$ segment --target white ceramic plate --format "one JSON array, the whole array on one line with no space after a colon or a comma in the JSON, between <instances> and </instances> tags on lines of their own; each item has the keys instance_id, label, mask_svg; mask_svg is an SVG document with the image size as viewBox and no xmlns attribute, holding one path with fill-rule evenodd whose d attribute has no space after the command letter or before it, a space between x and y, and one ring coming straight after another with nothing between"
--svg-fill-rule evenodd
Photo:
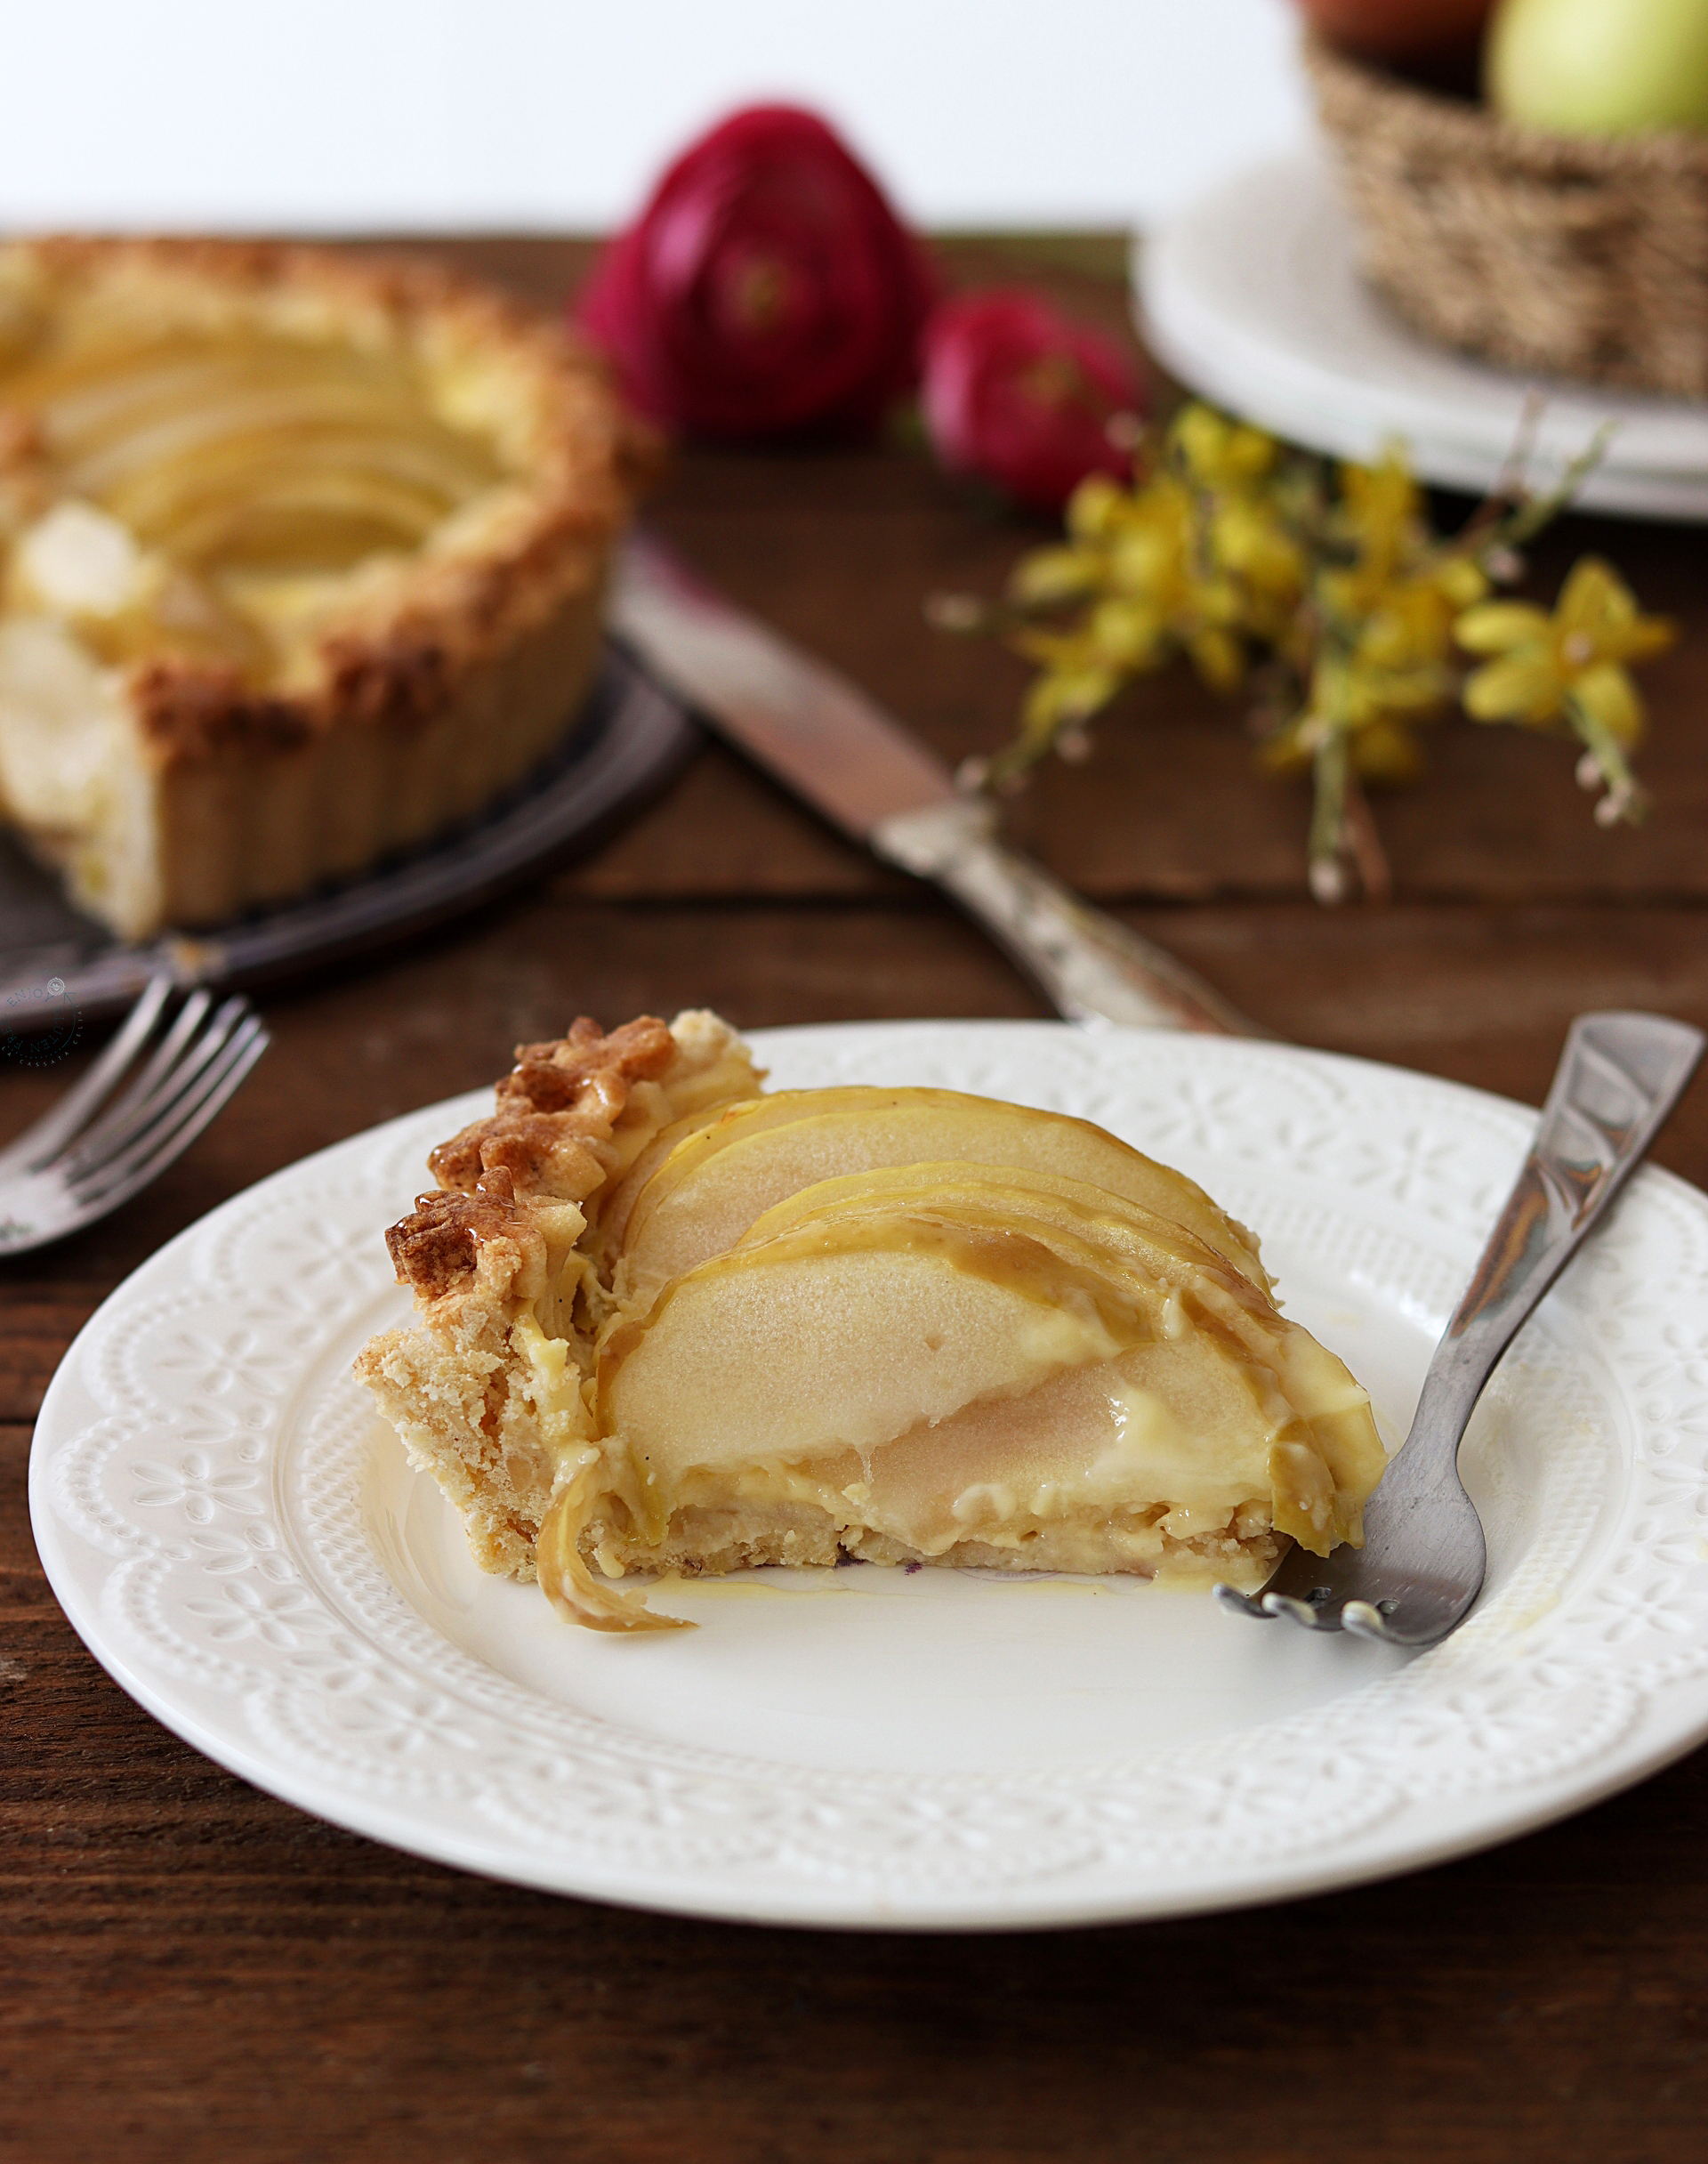
<instances>
[{"instance_id":1,"label":"white ceramic plate","mask_svg":"<svg viewBox=\"0 0 1708 2164\"><path fill-rule=\"evenodd\" d=\"M1356 237L1330 173L1317 156L1298 152L1245 172L1204 198L1140 245L1134 271L1145 336L1161 360L1201 394L1293 440L1336 456L1368 460L1395 436L1405 440L1415 469L1428 480L1481 494L1492 485L1516 440L1527 393L1544 393L1533 475L1550 481L1607 421L1616 427L1601 462L1578 492L1583 506L1637 515L1695 521L1708 518L1708 405L1535 379L1497 368L1430 341L1405 324L1358 273Z\"/></svg>"},{"instance_id":2,"label":"white ceramic plate","mask_svg":"<svg viewBox=\"0 0 1708 2164\"><path fill-rule=\"evenodd\" d=\"M1133 1584L855 1569L755 1577L669 1593L703 1627L626 1641L560 1624L536 1590L480 1577L431 1483L411 1474L348 1374L359 1344L404 1311L379 1235L422 1183L425 1150L487 1103L484 1094L411 1115L309 1159L226 1204L135 1272L79 1336L47 1394L31 1456L33 1523L50 1579L78 1632L121 1685L185 1739L265 1789L379 1840L501 1877L624 1902L734 1918L852 1926L994 1926L1139 1917L1244 1903L1369 1878L1482 1845L1575 1809L1679 1755L1708 1732L1708 1197L1647 1170L1511 1354L1472 1424L1464 1465L1490 1537L1488 1590L1459 1634L1423 1656L1230 1617L1207 1598ZM1527 1144L1533 1117L1504 1102L1398 1070L1267 1044L1041 1024L933 1023L792 1030L760 1040L779 1086L920 1083L960 1087L1084 1114L1194 1175L1261 1232L1287 1304L1367 1381L1390 1442L1402 1435L1430 1351Z\"/></svg>"}]
</instances>

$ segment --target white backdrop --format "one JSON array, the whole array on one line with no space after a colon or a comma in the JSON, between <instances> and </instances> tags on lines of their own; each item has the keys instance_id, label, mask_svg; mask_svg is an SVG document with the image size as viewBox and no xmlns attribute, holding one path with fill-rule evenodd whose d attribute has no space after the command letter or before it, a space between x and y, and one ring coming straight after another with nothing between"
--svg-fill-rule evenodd
<instances>
[{"instance_id":1,"label":"white backdrop","mask_svg":"<svg viewBox=\"0 0 1708 2164\"><path fill-rule=\"evenodd\" d=\"M1305 125L1287 0L0 0L0 225L337 230L600 228L624 218L666 155L734 103L770 96L813 103L846 128L913 216L931 225L1124 225L1150 219L1236 165L1296 139Z\"/></svg>"}]
</instances>

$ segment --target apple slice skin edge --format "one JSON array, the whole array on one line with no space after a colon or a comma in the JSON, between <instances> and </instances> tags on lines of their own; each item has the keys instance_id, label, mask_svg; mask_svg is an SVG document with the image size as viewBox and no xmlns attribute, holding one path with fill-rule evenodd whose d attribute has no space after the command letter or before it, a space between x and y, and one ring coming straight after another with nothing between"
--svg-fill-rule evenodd
<instances>
[{"instance_id":1,"label":"apple slice skin edge","mask_svg":"<svg viewBox=\"0 0 1708 2164\"><path fill-rule=\"evenodd\" d=\"M600 1224L600 1236L608 1257L628 1256L630 1279L659 1283L737 1238L767 1207L825 1178L915 1163L955 1160L1076 1178L1180 1223L1268 1294L1274 1292L1252 1235L1225 1214L1196 1183L1083 1119L946 1090L850 1088L786 1093L733 1107L704 1122L685 1122L657 1138L630 1174ZM708 1183L721 1189L722 1211L707 1210ZM674 1223L679 1237L657 1239L660 1218Z\"/></svg>"}]
</instances>

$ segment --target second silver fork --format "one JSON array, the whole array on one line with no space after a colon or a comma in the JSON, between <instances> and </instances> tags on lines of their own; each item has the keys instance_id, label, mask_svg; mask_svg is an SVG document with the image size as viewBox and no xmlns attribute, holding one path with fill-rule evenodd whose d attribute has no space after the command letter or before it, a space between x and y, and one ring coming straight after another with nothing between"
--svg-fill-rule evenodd
<instances>
[{"instance_id":1,"label":"second silver fork","mask_svg":"<svg viewBox=\"0 0 1708 2164\"><path fill-rule=\"evenodd\" d=\"M166 1019L175 988L169 977L154 978L95 1065L49 1112L0 1152L0 1256L37 1248L107 1215L156 1178L203 1132L242 1083L270 1042L265 1027L245 998L231 996L215 1008L207 990L192 991L174 1018Z\"/></svg>"}]
</instances>

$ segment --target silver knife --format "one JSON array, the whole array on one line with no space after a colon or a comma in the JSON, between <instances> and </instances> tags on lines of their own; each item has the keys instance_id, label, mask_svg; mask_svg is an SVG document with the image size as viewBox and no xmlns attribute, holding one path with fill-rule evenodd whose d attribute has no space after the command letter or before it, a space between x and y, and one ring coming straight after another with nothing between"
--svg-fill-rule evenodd
<instances>
[{"instance_id":1,"label":"silver knife","mask_svg":"<svg viewBox=\"0 0 1708 2164\"><path fill-rule=\"evenodd\" d=\"M950 771L851 682L730 603L652 537L635 537L618 561L609 608L610 626L655 675L786 787L882 858L941 887L993 936L1066 1018L1082 1021L1255 1036L1267 1035L1172 956L1081 900L997 837L995 806L957 789Z\"/></svg>"}]
</instances>

